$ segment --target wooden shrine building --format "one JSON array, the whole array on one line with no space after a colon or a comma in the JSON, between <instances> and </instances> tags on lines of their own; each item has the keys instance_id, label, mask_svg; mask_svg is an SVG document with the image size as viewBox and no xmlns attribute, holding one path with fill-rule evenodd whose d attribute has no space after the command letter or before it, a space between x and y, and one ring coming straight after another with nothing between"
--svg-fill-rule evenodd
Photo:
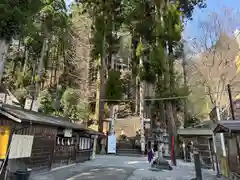
<instances>
[{"instance_id":1,"label":"wooden shrine building","mask_svg":"<svg viewBox=\"0 0 240 180\"><path fill-rule=\"evenodd\" d=\"M224 134L226 145L225 143L227 159L226 166L227 175L229 179L239 180L240 178L240 132L240 121L238 120L227 120L225 121L219 121L217 124L216 128L214 129L214 133L219 134L219 133L223 133Z\"/></svg>"},{"instance_id":2,"label":"wooden shrine building","mask_svg":"<svg viewBox=\"0 0 240 180\"><path fill-rule=\"evenodd\" d=\"M49 116L36 112L13 106L1 104L0 109L0 166L2 167L4 161L8 156L7 170L14 173L17 169L28 168L32 169L32 171L43 171L62 166L85 161L90 160L93 150L93 142L100 133L87 128L83 125L70 122L70 120L65 118ZM12 145L8 148L8 144ZM9 154L7 154L9 148Z\"/></svg>"},{"instance_id":3,"label":"wooden shrine building","mask_svg":"<svg viewBox=\"0 0 240 180\"><path fill-rule=\"evenodd\" d=\"M212 138L213 132L211 128L209 127L194 127L196 128L191 128L179 129L178 131L178 135L181 142L186 146L190 143L192 143L192 148L197 150L200 154L202 167L207 168L213 168L214 170L213 161L213 145ZM192 160L191 158L190 161Z\"/></svg>"}]
</instances>

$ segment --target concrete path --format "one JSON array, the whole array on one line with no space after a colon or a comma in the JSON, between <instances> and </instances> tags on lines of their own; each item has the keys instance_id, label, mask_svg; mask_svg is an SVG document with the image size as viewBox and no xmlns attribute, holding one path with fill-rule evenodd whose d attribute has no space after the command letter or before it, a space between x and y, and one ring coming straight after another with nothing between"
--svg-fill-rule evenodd
<instances>
[{"instance_id":1,"label":"concrete path","mask_svg":"<svg viewBox=\"0 0 240 180\"><path fill-rule=\"evenodd\" d=\"M91 179L98 180L96 179L105 180L124 180L130 176L133 173L134 169L130 168L108 167L94 167L92 168L80 173L77 175L67 179L68 180L87 180Z\"/></svg>"},{"instance_id":2,"label":"concrete path","mask_svg":"<svg viewBox=\"0 0 240 180\"><path fill-rule=\"evenodd\" d=\"M115 156L109 156L105 155L103 156L97 156L95 160L86 162L81 164L77 164L72 166L55 170L45 173L31 176L29 180L189 180L195 177L194 165L191 163L187 163L182 161L178 161L178 166L174 167L172 171L167 171L154 172L149 170L150 166L145 157L137 157ZM213 180L217 179L215 175L216 173L210 170L203 170L203 180Z\"/></svg>"}]
</instances>

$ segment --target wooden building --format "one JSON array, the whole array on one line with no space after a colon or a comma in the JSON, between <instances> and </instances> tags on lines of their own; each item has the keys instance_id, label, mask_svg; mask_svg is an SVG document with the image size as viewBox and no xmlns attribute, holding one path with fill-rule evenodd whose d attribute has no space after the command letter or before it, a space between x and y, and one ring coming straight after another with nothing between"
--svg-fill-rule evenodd
<instances>
[{"instance_id":1,"label":"wooden building","mask_svg":"<svg viewBox=\"0 0 240 180\"><path fill-rule=\"evenodd\" d=\"M185 144L185 148L189 143L192 143L193 147L193 149L196 149L200 154L202 167L207 168L212 168L214 169L213 163L214 159L213 157L214 151L212 140L212 138L213 132L211 128L206 128L200 127L202 128L191 128L179 129L178 131L178 135L181 142Z\"/></svg>"},{"instance_id":2,"label":"wooden building","mask_svg":"<svg viewBox=\"0 0 240 180\"><path fill-rule=\"evenodd\" d=\"M0 158L2 163L6 157L6 148L7 150L6 141L11 140L11 145L7 167L8 171L13 172L20 168L29 168L35 171L44 171L61 166L90 160L93 148L93 142L100 133L94 131L86 128L84 125L72 123L67 119L60 117L47 116L43 114L8 105L1 105L0 110Z\"/></svg>"},{"instance_id":3,"label":"wooden building","mask_svg":"<svg viewBox=\"0 0 240 180\"><path fill-rule=\"evenodd\" d=\"M240 133L240 121L238 120L229 120L225 121L219 121L215 129L214 128L214 133L224 133L224 137L226 138L226 145L227 157L227 161L226 165L228 165L227 169L228 173L227 174L229 179L239 180L240 178Z\"/></svg>"}]
</instances>

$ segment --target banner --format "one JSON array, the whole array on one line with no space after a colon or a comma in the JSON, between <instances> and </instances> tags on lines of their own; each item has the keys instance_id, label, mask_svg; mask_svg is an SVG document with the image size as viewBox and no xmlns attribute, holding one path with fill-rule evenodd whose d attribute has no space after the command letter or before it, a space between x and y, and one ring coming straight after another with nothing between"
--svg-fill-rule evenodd
<instances>
[{"instance_id":1,"label":"banner","mask_svg":"<svg viewBox=\"0 0 240 180\"><path fill-rule=\"evenodd\" d=\"M109 135L108 138L108 142L107 151L108 153L112 153L115 154L116 152L116 137L113 133L112 135Z\"/></svg>"},{"instance_id":2,"label":"banner","mask_svg":"<svg viewBox=\"0 0 240 180\"><path fill-rule=\"evenodd\" d=\"M0 159L5 159L6 157L7 150L10 133L10 129L9 128L4 126L0 126Z\"/></svg>"}]
</instances>

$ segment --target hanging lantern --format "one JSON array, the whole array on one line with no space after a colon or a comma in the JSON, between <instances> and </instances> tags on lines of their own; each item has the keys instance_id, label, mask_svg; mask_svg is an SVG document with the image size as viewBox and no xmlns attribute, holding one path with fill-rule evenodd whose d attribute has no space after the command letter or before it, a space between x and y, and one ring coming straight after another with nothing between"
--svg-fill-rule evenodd
<instances>
[{"instance_id":1,"label":"hanging lantern","mask_svg":"<svg viewBox=\"0 0 240 180\"><path fill-rule=\"evenodd\" d=\"M68 138L67 143L67 145L70 145L70 140Z\"/></svg>"},{"instance_id":2,"label":"hanging lantern","mask_svg":"<svg viewBox=\"0 0 240 180\"><path fill-rule=\"evenodd\" d=\"M64 145L64 138L62 138L62 145Z\"/></svg>"}]
</instances>

